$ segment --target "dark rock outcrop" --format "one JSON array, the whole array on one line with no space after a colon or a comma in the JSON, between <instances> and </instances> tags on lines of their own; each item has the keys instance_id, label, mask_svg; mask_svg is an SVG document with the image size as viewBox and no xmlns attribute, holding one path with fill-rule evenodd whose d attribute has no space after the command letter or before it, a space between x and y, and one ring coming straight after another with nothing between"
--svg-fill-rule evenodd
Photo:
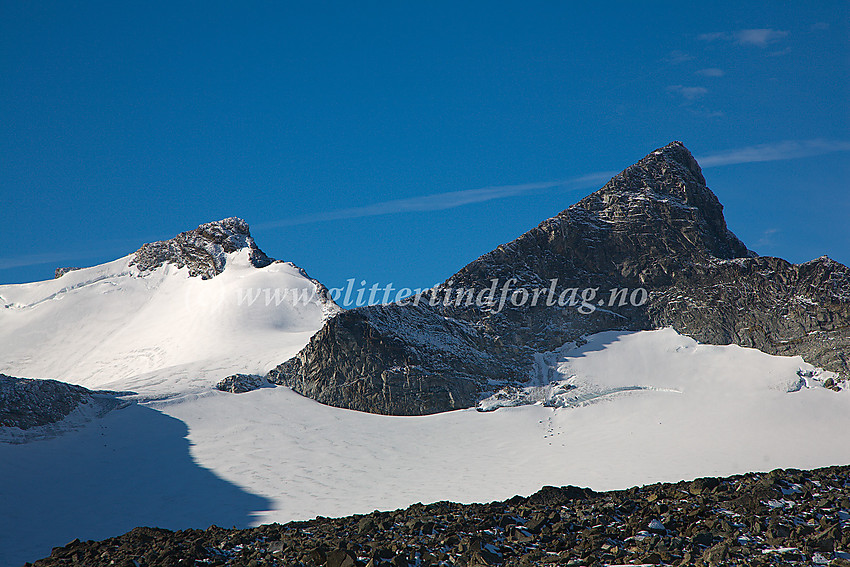
<instances>
[{"instance_id":1,"label":"dark rock outcrop","mask_svg":"<svg viewBox=\"0 0 850 567\"><path fill-rule=\"evenodd\" d=\"M58 423L82 406L89 405L95 415L102 415L119 405L120 401L112 395L92 391L83 387L54 380L26 379L12 377L0 374L0 428L11 427L23 430Z\"/></svg>"},{"instance_id":2,"label":"dark rock outcrop","mask_svg":"<svg viewBox=\"0 0 850 567\"><path fill-rule=\"evenodd\" d=\"M690 265L676 277L672 285L655 293L649 308L649 317L655 327L671 326L703 343L718 344L737 344L777 355L801 355L808 363L850 377L850 271L848 267L824 257L798 265L774 257L760 257L728 262L710 262Z\"/></svg>"},{"instance_id":3,"label":"dark rock outcrop","mask_svg":"<svg viewBox=\"0 0 850 567\"><path fill-rule=\"evenodd\" d=\"M288 386L307 396L329 405L401 415L422 414L472 405L476 402L480 381L489 379L503 381L512 378L514 368L510 363L514 348L505 353L496 339L471 327L465 322L446 317L425 306L385 305L346 311L329 320L299 355L270 371L267 377L271 382Z\"/></svg>"},{"instance_id":4,"label":"dark rock outcrop","mask_svg":"<svg viewBox=\"0 0 850 567\"><path fill-rule=\"evenodd\" d=\"M804 471L790 469L728 477L656 484L603 493L575 487L547 487L529 497L515 497L503 502L464 505L447 502L413 505L405 509L338 518L318 518L309 521L265 525L239 531L215 527L176 531L142 527L100 542L75 540L53 550L50 556L35 562L35 567L51 567L70 564L97 567L120 565L236 565L339 566L509 566L567 565L597 567L626 564L700 566L849 565L844 552L850 545L850 466Z\"/></svg>"},{"instance_id":5,"label":"dark rock outcrop","mask_svg":"<svg viewBox=\"0 0 850 567\"><path fill-rule=\"evenodd\" d=\"M149 271L168 263L176 265L178 268L187 267L191 277L199 276L203 279L209 279L224 271L226 254L248 247L250 261L256 268L264 267L272 263L271 259L257 247L250 233L248 224L240 218L232 217L218 221L204 224L193 230L181 233L169 240L145 244L136 252L131 264L137 266L140 271Z\"/></svg>"},{"instance_id":6,"label":"dark rock outcrop","mask_svg":"<svg viewBox=\"0 0 850 567\"><path fill-rule=\"evenodd\" d=\"M270 385L264 377L258 375L248 374L234 374L223 379L215 385L216 389L224 392L235 393L243 393L255 390Z\"/></svg>"},{"instance_id":7,"label":"dark rock outcrop","mask_svg":"<svg viewBox=\"0 0 850 567\"><path fill-rule=\"evenodd\" d=\"M441 285L406 303L358 308L332 318L303 351L270 372L268 379L329 405L377 413L409 415L432 413L473 406L485 393L527 382L534 367L534 353L550 351L582 336L605 330L639 330L670 326L705 343L748 345L772 354L801 355L807 362L846 376L850 375L850 270L826 257L797 266L776 258L758 258L726 226L720 202L707 186L697 162L679 141L654 151L610 180L604 187L514 240L475 260ZM514 300L510 290L501 305L479 305L463 293L472 290L475 297L498 281L497 297L508 281L514 290L539 291L539 302ZM611 289L647 290L646 301L621 301L625 296L613 296ZM565 304L572 290L594 289L595 296Z\"/></svg>"}]
</instances>

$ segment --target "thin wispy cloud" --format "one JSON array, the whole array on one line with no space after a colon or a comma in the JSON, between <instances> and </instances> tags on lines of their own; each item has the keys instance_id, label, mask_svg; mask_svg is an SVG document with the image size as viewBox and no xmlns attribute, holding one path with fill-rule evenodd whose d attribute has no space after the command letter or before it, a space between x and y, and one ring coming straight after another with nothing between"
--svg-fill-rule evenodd
<instances>
[{"instance_id":1,"label":"thin wispy cloud","mask_svg":"<svg viewBox=\"0 0 850 567\"><path fill-rule=\"evenodd\" d=\"M697 108L689 106L685 106L686 111L696 116L703 118L717 118L725 116L724 112L719 110L715 110L704 108Z\"/></svg>"},{"instance_id":2,"label":"thin wispy cloud","mask_svg":"<svg viewBox=\"0 0 850 567\"><path fill-rule=\"evenodd\" d=\"M450 209L466 205L554 190L575 190L600 187L619 171L601 171L558 181L540 182L490 187L433 194L423 196L385 201L368 205L327 211L252 225L252 229L258 230L310 224L328 221L369 217L409 212L424 212ZM705 154L696 158L703 168L708 168L739 164L789 160L841 152L850 152L850 141L819 139L806 140L792 140L731 149ZM0 270L45 264L67 264L115 253L115 246L107 250L90 248L84 253L46 253L0 258ZM770 237L776 233L772 229L764 233L762 246L771 244ZM141 243L140 239L131 242L135 245Z\"/></svg>"},{"instance_id":3,"label":"thin wispy cloud","mask_svg":"<svg viewBox=\"0 0 850 567\"><path fill-rule=\"evenodd\" d=\"M67 264L77 261L101 257L110 252L105 252L101 250L94 252L90 251L86 252L42 253L33 254L10 257L0 257L0 270L5 270L9 269L49 264Z\"/></svg>"},{"instance_id":4,"label":"thin wispy cloud","mask_svg":"<svg viewBox=\"0 0 850 567\"><path fill-rule=\"evenodd\" d=\"M669 92L674 93L680 96L687 102L692 102L704 96L708 91L706 87L697 86L671 85L666 88Z\"/></svg>"},{"instance_id":5,"label":"thin wispy cloud","mask_svg":"<svg viewBox=\"0 0 850 567\"><path fill-rule=\"evenodd\" d=\"M703 168L736 164L786 160L817 156L832 153L850 151L850 141L838 140L814 139L810 140L791 140L768 144L763 144L721 151L696 158Z\"/></svg>"},{"instance_id":6,"label":"thin wispy cloud","mask_svg":"<svg viewBox=\"0 0 850 567\"><path fill-rule=\"evenodd\" d=\"M11 257L0 258L0 270L39 265L50 263L55 263L78 259L77 255L50 253L44 253L42 254L35 254Z\"/></svg>"},{"instance_id":7,"label":"thin wispy cloud","mask_svg":"<svg viewBox=\"0 0 850 567\"><path fill-rule=\"evenodd\" d=\"M773 51L767 53L768 56L775 57L785 55L791 53L792 49L788 46L787 46L782 49L777 50Z\"/></svg>"},{"instance_id":8,"label":"thin wispy cloud","mask_svg":"<svg viewBox=\"0 0 850 567\"><path fill-rule=\"evenodd\" d=\"M770 247L775 246L774 236L782 231L777 228L769 228L763 232L760 238L755 244L756 247Z\"/></svg>"},{"instance_id":9,"label":"thin wispy cloud","mask_svg":"<svg viewBox=\"0 0 850 567\"><path fill-rule=\"evenodd\" d=\"M252 230L258 230L310 224L329 221L378 216L409 212L424 212L450 209L466 205L519 196L549 190L577 190L600 186L617 174L617 170L592 173L563 180L489 187L433 194L410 198L385 201L363 206L326 211L269 222L252 224ZM69 265L105 256L125 254L128 247L141 245L143 238L117 242L112 244L121 245L107 248L88 248L83 252L51 252L0 258L0 270L48 264Z\"/></svg>"},{"instance_id":10,"label":"thin wispy cloud","mask_svg":"<svg viewBox=\"0 0 850 567\"><path fill-rule=\"evenodd\" d=\"M697 38L702 41L712 42L719 40L732 40L732 34L728 32L713 32L711 33L706 33L700 34Z\"/></svg>"},{"instance_id":11,"label":"thin wispy cloud","mask_svg":"<svg viewBox=\"0 0 850 567\"><path fill-rule=\"evenodd\" d=\"M105 258L117 258L127 254L142 244L143 238L136 239L114 239L79 243L80 248L75 251L62 250L40 253L23 254L16 256L0 257L0 271L9 269L51 264L57 266L81 266L89 265L85 261L98 260Z\"/></svg>"},{"instance_id":12,"label":"thin wispy cloud","mask_svg":"<svg viewBox=\"0 0 850 567\"><path fill-rule=\"evenodd\" d=\"M559 189L575 190L587 188L605 182L618 172L615 171L593 173L565 180L500 186L493 186L476 189L439 193L403 199L389 200L368 205L314 213L255 225L255 229L264 229L307 224L330 221L379 216L401 213L445 210L467 205L529 194L544 190Z\"/></svg>"},{"instance_id":13,"label":"thin wispy cloud","mask_svg":"<svg viewBox=\"0 0 850 567\"><path fill-rule=\"evenodd\" d=\"M697 102L710 92L707 88L700 86L670 85L667 88L668 93L678 98L680 103L679 106L685 111L701 118L715 118L723 116L723 112L718 110L707 108Z\"/></svg>"},{"instance_id":14,"label":"thin wispy cloud","mask_svg":"<svg viewBox=\"0 0 850 567\"><path fill-rule=\"evenodd\" d=\"M669 53L662 61L669 64L678 64L693 60L695 57L689 53L678 50L674 50Z\"/></svg>"},{"instance_id":15,"label":"thin wispy cloud","mask_svg":"<svg viewBox=\"0 0 850 567\"><path fill-rule=\"evenodd\" d=\"M466 205L519 196L552 189L575 190L601 186L619 172L615 171L603 171L563 180L491 187L433 194L410 198L385 201L359 207L346 208L320 212L253 225L256 230L302 225L330 221L361 218L411 212L424 212L450 209ZM795 159L837 152L850 151L850 141L817 140L788 141L737 148L708 154L696 158L703 168L719 167L726 165Z\"/></svg>"},{"instance_id":16,"label":"thin wispy cloud","mask_svg":"<svg viewBox=\"0 0 850 567\"><path fill-rule=\"evenodd\" d=\"M706 68L698 70L694 73L701 76L710 77L720 77L724 76L724 70L717 68Z\"/></svg>"},{"instance_id":17,"label":"thin wispy cloud","mask_svg":"<svg viewBox=\"0 0 850 567\"><path fill-rule=\"evenodd\" d=\"M788 31L768 29L746 29L733 32L736 43L743 45L753 45L759 47L764 47L781 39L788 35Z\"/></svg>"},{"instance_id":18,"label":"thin wispy cloud","mask_svg":"<svg viewBox=\"0 0 850 567\"><path fill-rule=\"evenodd\" d=\"M719 41L729 41L741 45L749 45L763 48L780 40L788 36L788 31L765 28L757 28L755 29L744 29L728 32L719 32L705 33L698 36L699 40L710 42Z\"/></svg>"}]
</instances>

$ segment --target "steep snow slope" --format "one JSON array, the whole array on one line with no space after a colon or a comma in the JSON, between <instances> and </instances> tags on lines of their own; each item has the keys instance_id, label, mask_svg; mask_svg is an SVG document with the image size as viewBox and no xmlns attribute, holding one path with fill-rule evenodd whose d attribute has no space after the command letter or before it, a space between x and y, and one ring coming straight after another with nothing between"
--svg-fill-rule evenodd
<instances>
[{"instance_id":1,"label":"steep snow slope","mask_svg":"<svg viewBox=\"0 0 850 567\"><path fill-rule=\"evenodd\" d=\"M226 253L226 269L210 279L189 276L189 268L167 264L141 272L130 256L99 266L69 272L52 281L0 286L0 372L21 377L50 378L99 389L131 390L145 397L159 397L205 389L233 372L262 373L297 352L337 307L317 294L317 284L293 264L277 262L258 269L251 263L249 247ZM309 301L300 301L305 293Z\"/></svg>"}]
</instances>

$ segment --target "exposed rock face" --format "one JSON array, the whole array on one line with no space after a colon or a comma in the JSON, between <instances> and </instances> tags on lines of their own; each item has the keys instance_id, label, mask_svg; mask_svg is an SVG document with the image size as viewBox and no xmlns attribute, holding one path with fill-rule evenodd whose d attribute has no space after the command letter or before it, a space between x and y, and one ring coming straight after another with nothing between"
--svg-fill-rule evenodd
<instances>
[{"instance_id":1,"label":"exposed rock face","mask_svg":"<svg viewBox=\"0 0 850 567\"><path fill-rule=\"evenodd\" d=\"M484 393L527 381L534 367L534 353L554 350L585 335L605 330L639 330L670 326L705 343L750 345L772 354L800 354L809 363L850 376L847 354L850 343L850 272L847 267L825 258L797 266L776 258L759 258L727 229L720 202L707 186L698 164L681 142L672 142L615 176L601 189L514 240L472 262L445 283L425 293L418 305L388 305L354 309L331 319L302 352L270 372L268 379L329 405L372 412L407 415L425 414L473 406ZM458 290L486 290L496 278L500 290L505 283L528 290L550 288L536 304L507 301L500 309L457 301ZM583 304L561 306L556 302L572 289L596 288L598 294ZM647 289L646 302L612 301L610 289Z\"/></svg>"},{"instance_id":2,"label":"exposed rock face","mask_svg":"<svg viewBox=\"0 0 850 567\"><path fill-rule=\"evenodd\" d=\"M119 401L111 396L102 395L82 387L54 380L22 379L0 374L0 427L12 427L24 430L59 422L83 405L97 406L94 413L103 414L119 405Z\"/></svg>"},{"instance_id":3,"label":"exposed rock face","mask_svg":"<svg viewBox=\"0 0 850 567\"><path fill-rule=\"evenodd\" d=\"M274 383L286 385L305 395L328 405L400 415L421 414L469 406L476 402L479 382L487 379L504 380L513 376L513 368L508 361L511 353L504 357L496 355L501 349L496 339L470 327L468 323L443 316L429 307L388 305L371 307L344 312L329 320L298 356L272 370L267 376Z\"/></svg>"},{"instance_id":4,"label":"exposed rock face","mask_svg":"<svg viewBox=\"0 0 850 567\"><path fill-rule=\"evenodd\" d=\"M250 233L248 224L240 218L232 217L223 220L204 224L193 230L181 233L169 240L145 244L137 251L130 265L136 265L140 271L152 270L167 263L173 264L180 268L187 266L191 277L199 276L203 279L209 279L221 273L225 268L226 254L248 247L251 262L256 268L264 267L272 263L271 259L257 247Z\"/></svg>"},{"instance_id":5,"label":"exposed rock face","mask_svg":"<svg viewBox=\"0 0 850 567\"><path fill-rule=\"evenodd\" d=\"M701 342L715 344L737 344L758 349L769 354L786 355L800 355L809 363L837 373L846 378L850 373L850 268L825 257L797 265L778 258L760 257L726 262L711 262L691 265L677 275L672 286L655 294L649 307L649 315L654 326L672 326L680 333L689 335Z\"/></svg>"},{"instance_id":6,"label":"exposed rock face","mask_svg":"<svg viewBox=\"0 0 850 567\"><path fill-rule=\"evenodd\" d=\"M269 385L266 379L261 376L250 374L234 374L223 379L216 385L216 389L226 392L233 393L243 393L255 390Z\"/></svg>"}]
</instances>

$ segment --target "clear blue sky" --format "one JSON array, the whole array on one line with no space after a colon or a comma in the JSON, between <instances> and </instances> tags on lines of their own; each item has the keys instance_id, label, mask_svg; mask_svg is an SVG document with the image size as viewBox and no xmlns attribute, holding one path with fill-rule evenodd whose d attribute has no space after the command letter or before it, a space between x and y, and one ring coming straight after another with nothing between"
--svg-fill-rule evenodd
<instances>
[{"instance_id":1,"label":"clear blue sky","mask_svg":"<svg viewBox=\"0 0 850 567\"><path fill-rule=\"evenodd\" d=\"M59 265L91 265L123 256L142 245L229 215L246 218L261 248L276 258L292 261L332 288L350 277L410 287L431 286L483 253L510 240L602 185L604 173L620 170L668 141L681 140L703 161L706 179L724 204L729 227L757 252L801 262L824 254L850 264L850 2L723 2L695 8L679 2L609 4L550 2L266 2L51 2L2 1L0 15L0 284L50 278Z\"/></svg>"}]
</instances>

